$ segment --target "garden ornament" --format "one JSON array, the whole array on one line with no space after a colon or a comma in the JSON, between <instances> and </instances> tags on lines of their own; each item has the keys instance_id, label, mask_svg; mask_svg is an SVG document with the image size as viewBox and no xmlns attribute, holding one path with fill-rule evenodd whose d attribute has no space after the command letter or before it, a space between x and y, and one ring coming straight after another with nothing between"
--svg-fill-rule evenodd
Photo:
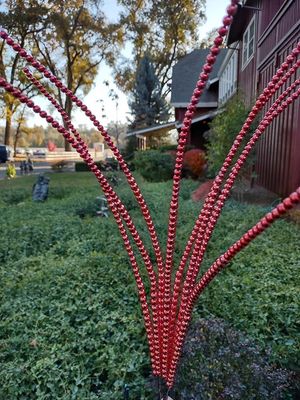
<instances>
[{"instance_id":1,"label":"garden ornament","mask_svg":"<svg viewBox=\"0 0 300 400\"><path fill-rule=\"evenodd\" d=\"M48 197L49 185L50 178L47 177L42 174L41 173L38 177L37 182L33 185L32 192L32 200L35 201L43 201L47 200Z\"/></svg>"},{"instance_id":2,"label":"garden ornament","mask_svg":"<svg viewBox=\"0 0 300 400\"><path fill-rule=\"evenodd\" d=\"M100 210L96 211L96 214L99 216L104 217L108 217L109 215L109 210L107 206L107 199L105 197L101 196L100 196L96 198L99 202Z\"/></svg>"},{"instance_id":3,"label":"garden ornament","mask_svg":"<svg viewBox=\"0 0 300 400\"><path fill-rule=\"evenodd\" d=\"M206 85L223 42L238 6L239 0L231 0L225 17L204 64L185 115L178 142L173 180L173 188L170 206L166 252L162 250L150 212L138 185L122 156L105 129L84 103L48 70L16 42L4 31L0 29L0 37L34 68L63 92L82 110L101 134L117 160L139 205L151 239L155 257L154 261L144 243L128 211L107 179L95 163L85 143L65 112L42 83L35 78L29 68L25 68L24 72L27 77L60 113L65 123L65 127L37 105L23 92L9 84L2 76L0 80L0 86L34 111L60 132L79 154L96 177L105 195L112 214L116 221L131 263L141 305L150 353L153 374L157 377L159 384L165 385L168 391L173 387L178 363L194 305L200 294L219 272L223 270L233 257L282 215L300 201L300 187L286 198L219 256L207 271L198 279L199 270L208 244L223 207L238 174L251 150L270 124L292 103L300 96L299 79L295 79L281 94L281 89L290 78L295 77L300 64L300 42L289 54L258 98L236 138L213 184L196 221L178 267L174 263L174 256L180 185L184 151L191 123L200 97ZM241 143L258 113L262 113L261 121L248 143L241 149ZM143 261L143 266L136 258L133 245L138 249ZM147 271L148 281L145 285L141 272L142 267ZM167 398L165 392L160 397Z\"/></svg>"}]
</instances>

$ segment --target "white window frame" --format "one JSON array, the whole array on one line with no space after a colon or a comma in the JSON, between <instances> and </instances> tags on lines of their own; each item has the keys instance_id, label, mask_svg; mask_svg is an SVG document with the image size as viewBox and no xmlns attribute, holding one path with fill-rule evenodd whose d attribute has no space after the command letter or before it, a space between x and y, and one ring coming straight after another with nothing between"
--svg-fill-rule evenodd
<instances>
[{"instance_id":1,"label":"white window frame","mask_svg":"<svg viewBox=\"0 0 300 400\"><path fill-rule=\"evenodd\" d=\"M237 90L237 79L238 57L238 53L237 49L234 49L230 57L226 63L226 65L222 72L220 76L219 83L219 104L222 105L227 102L228 99L233 96L233 95Z\"/></svg>"},{"instance_id":2,"label":"white window frame","mask_svg":"<svg viewBox=\"0 0 300 400\"><path fill-rule=\"evenodd\" d=\"M243 35L242 57L242 70L244 70L246 66L247 66L254 56L255 52L255 47L256 27L256 22L255 15L254 15L249 24L246 30ZM253 49L251 55L250 52L250 45L252 42ZM253 25L253 34L250 38L250 31L252 27Z\"/></svg>"}]
</instances>

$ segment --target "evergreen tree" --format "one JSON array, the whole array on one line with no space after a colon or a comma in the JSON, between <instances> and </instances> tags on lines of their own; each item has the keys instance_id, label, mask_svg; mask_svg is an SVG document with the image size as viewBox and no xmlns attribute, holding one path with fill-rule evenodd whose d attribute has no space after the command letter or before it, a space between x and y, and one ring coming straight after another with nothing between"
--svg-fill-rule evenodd
<instances>
[{"instance_id":1,"label":"evergreen tree","mask_svg":"<svg viewBox=\"0 0 300 400\"><path fill-rule=\"evenodd\" d=\"M169 117L169 107L165 99L161 96L160 87L160 83L155 73L154 67L150 58L148 55L145 55L141 60L137 69L135 81L132 95L132 99L129 104L133 118L131 124L131 128L136 129L147 127L168 121Z\"/></svg>"}]
</instances>

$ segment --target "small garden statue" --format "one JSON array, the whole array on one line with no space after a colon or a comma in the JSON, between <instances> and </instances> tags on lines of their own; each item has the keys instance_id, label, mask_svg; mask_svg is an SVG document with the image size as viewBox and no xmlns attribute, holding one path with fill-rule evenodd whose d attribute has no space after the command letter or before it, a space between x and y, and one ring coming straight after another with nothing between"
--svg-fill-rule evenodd
<instances>
[{"instance_id":1,"label":"small garden statue","mask_svg":"<svg viewBox=\"0 0 300 400\"><path fill-rule=\"evenodd\" d=\"M9 161L7 165L6 174L8 179L11 179L16 177L16 170L15 166L13 162Z\"/></svg>"},{"instance_id":2,"label":"small garden statue","mask_svg":"<svg viewBox=\"0 0 300 400\"><path fill-rule=\"evenodd\" d=\"M107 204L107 199L105 197L101 196L102 197L97 197L97 200L99 200L100 211L99 209L96 213L98 215L96 216L107 217L109 216L109 212Z\"/></svg>"},{"instance_id":3,"label":"small garden statue","mask_svg":"<svg viewBox=\"0 0 300 400\"><path fill-rule=\"evenodd\" d=\"M48 196L49 184L50 178L47 177L42 174L40 174L37 181L33 186L32 193L32 197L33 201L43 201L47 200Z\"/></svg>"}]
</instances>

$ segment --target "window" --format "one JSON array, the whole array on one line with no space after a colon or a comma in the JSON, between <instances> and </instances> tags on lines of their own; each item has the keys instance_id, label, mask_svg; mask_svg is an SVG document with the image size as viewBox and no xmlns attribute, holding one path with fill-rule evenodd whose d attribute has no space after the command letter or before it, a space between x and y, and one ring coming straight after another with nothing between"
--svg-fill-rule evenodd
<instances>
[{"instance_id":1,"label":"window","mask_svg":"<svg viewBox=\"0 0 300 400\"><path fill-rule=\"evenodd\" d=\"M253 56L255 51L255 42L254 44L255 38L255 16L254 16L248 26L243 36L243 42L242 63L242 68L244 69L248 63L249 63Z\"/></svg>"},{"instance_id":2,"label":"window","mask_svg":"<svg viewBox=\"0 0 300 400\"><path fill-rule=\"evenodd\" d=\"M238 54L237 50L233 50L232 54L227 62L225 67L220 76L219 87L219 104L223 104L236 92L237 86L237 72Z\"/></svg>"}]
</instances>

